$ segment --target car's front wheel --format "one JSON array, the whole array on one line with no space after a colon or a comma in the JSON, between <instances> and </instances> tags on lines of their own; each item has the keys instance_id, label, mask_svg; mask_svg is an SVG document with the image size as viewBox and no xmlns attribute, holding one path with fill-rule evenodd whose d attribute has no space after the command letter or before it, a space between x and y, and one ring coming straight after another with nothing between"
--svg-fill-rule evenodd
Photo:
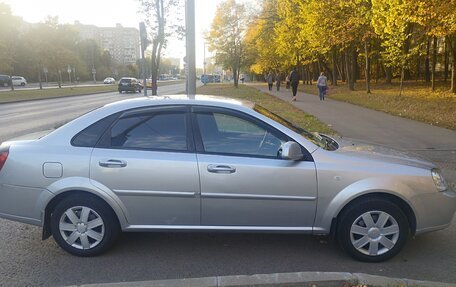
<instances>
[{"instance_id":1,"label":"car's front wheel","mask_svg":"<svg viewBox=\"0 0 456 287\"><path fill-rule=\"evenodd\" d=\"M353 257L359 260L367 262L379 262L387 260L395 256L402 249L406 242L409 234L409 224L407 218L398 205L384 198L367 198L355 202L349 205L342 213L339 218L338 223L337 237L339 242L346 251Z\"/></svg>"},{"instance_id":2,"label":"car's front wheel","mask_svg":"<svg viewBox=\"0 0 456 287\"><path fill-rule=\"evenodd\" d=\"M120 232L119 225L114 213L106 203L96 197L88 195L86 196L74 195L65 198L57 204L51 215L51 230L54 238L61 248L73 255L85 257L98 255L104 252L113 244Z\"/></svg>"}]
</instances>

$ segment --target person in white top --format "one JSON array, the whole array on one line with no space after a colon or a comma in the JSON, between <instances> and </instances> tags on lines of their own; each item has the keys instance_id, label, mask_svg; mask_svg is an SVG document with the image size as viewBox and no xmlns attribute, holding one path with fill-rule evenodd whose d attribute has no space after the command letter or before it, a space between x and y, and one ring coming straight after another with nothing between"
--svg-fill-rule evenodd
<instances>
[{"instance_id":1,"label":"person in white top","mask_svg":"<svg viewBox=\"0 0 456 287\"><path fill-rule=\"evenodd\" d=\"M322 71L317 81L317 86L319 90L319 96L321 101L324 100L327 88L328 88L327 82L327 78Z\"/></svg>"}]
</instances>

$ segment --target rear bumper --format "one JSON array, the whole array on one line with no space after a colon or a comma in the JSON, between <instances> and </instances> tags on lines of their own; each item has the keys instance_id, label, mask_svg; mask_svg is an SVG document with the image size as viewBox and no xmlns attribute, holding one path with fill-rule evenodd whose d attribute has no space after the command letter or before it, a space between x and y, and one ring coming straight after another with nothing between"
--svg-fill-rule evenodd
<instances>
[{"instance_id":1,"label":"rear bumper","mask_svg":"<svg viewBox=\"0 0 456 287\"><path fill-rule=\"evenodd\" d=\"M46 204L54 195L47 190L39 188L34 188L19 186L4 184L0 185L0 217L20 222L41 226L42 224L42 217Z\"/></svg>"}]
</instances>

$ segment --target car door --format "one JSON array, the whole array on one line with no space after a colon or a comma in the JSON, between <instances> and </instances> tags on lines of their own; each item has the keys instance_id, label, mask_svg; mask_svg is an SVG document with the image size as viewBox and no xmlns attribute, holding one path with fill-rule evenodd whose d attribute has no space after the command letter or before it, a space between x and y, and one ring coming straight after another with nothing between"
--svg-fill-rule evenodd
<instances>
[{"instance_id":1,"label":"car door","mask_svg":"<svg viewBox=\"0 0 456 287\"><path fill-rule=\"evenodd\" d=\"M281 228L290 229L311 230L315 214L317 193L315 165L309 153L300 161L285 160L278 157L280 145L290 140L288 136L261 121L239 111L209 107L192 107L192 117L196 138L198 165L201 181L201 196L202 224L208 226L219 226L223 228L280 230Z\"/></svg>"},{"instance_id":2,"label":"car door","mask_svg":"<svg viewBox=\"0 0 456 287\"><path fill-rule=\"evenodd\" d=\"M100 184L109 188L118 196L126 208L126 214L129 224L135 227L158 225L200 225L200 217L199 178L196 158L189 120L188 108L176 106L163 107L129 111L120 116L106 132L92 153L91 160L90 176L94 184Z\"/></svg>"}]
</instances>

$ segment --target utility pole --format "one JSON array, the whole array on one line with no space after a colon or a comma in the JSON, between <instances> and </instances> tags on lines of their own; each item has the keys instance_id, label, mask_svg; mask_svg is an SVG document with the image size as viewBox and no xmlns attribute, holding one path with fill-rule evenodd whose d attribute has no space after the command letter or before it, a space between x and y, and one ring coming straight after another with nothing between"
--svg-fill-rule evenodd
<instances>
[{"instance_id":1,"label":"utility pole","mask_svg":"<svg viewBox=\"0 0 456 287\"><path fill-rule=\"evenodd\" d=\"M188 70L187 83L188 87L187 92L188 95L196 95L196 76L195 53L195 4L194 0L186 0L186 57Z\"/></svg>"},{"instance_id":2,"label":"utility pole","mask_svg":"<svg viewBox=\"0 0 456 287\"><path fill-rule=\"evenodd\" d=\"M206 48L205 49L206 44L204 41L203 46L203 73L205 76L206 72Z\"/></svg>"}]
</instances>

